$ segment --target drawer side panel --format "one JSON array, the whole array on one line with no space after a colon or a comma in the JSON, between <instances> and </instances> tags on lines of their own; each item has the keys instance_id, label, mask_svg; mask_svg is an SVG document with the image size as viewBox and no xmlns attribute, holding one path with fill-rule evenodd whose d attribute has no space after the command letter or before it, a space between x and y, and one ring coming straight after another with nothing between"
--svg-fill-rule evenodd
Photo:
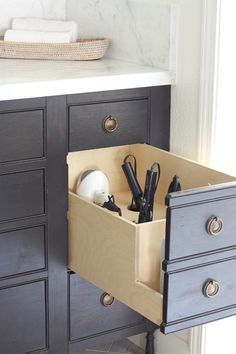
<instances>
[{"instance_id":1,"label":"drawer side panel","mask_svg":"<svg viewBox=\"0 0 236 354\"><path fill-rule=\"evenodd\" d=\"M160 293L139 281L137 264L138 260L138 235L135 225L127 222L100 207L85 201L72 193L69 193L69 268L85 279L112 295L117 299L153 322L159 325L162 321L162 309L163 299Z\"/></svg>"}]
</instances>

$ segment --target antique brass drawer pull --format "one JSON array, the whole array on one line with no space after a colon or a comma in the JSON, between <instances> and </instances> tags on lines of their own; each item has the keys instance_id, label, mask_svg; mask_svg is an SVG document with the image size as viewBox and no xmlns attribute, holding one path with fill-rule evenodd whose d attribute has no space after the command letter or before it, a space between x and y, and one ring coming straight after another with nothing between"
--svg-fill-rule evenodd
<instances>
[{"instance_id":1,"label":"antique brass drawer pull","mask_svg":"<svg viewBox=\"0 0 236 354\"><path fill-rule=\"evenodd\" d=\"M103 121L103 130L108 133L111 133L117 130L118 124L117 118L110 115L106 117L105 117Z\"/></svg>"},{"instance_id":2,"label":"antique brass drawer pull","mask_svg":"<svg viewBox=\"0 0 236 354\"><path fill-rule=\"evenodd\" d=\"M100 300L101 304L106 307L111 306L114 302L115 301L114 297L107 293L103 293Z\"/></svg>"},{"instance_id":3,"label":"antique brass drawer pull","mask_svg":"<svg viewBox=\"0 0 236 354\"><path fill-rule=\"evenodd\" d=\"M206 297L211 298L212 298L218 295L220 288L220 284L216 280L210 279L205 284L203 288L203 292Z\"/></svg>"},{"instance_id":4,"label":"antique brass drawer pull","mask_svg":"<svg viewBox=\"0 0 236 354\"><path fill-rule=\"evenodd\" d=\"M223 227L223 223L222 219L216 216L212 216L207 222L206 228L207 232L210 236L217 236L222 231Z\"/></svg>"}]
</instances>

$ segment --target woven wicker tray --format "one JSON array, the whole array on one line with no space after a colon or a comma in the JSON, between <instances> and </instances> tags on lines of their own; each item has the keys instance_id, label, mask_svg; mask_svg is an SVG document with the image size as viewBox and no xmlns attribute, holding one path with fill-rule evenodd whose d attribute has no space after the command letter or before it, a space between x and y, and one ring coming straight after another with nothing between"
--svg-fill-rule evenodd
<instances>
[{"instance_id":1,"label":"woven wicker tray","mask_svg":"<svg viewBox=\"0 0 236 354\"><path fill-rule=\"evenodd\" d=\"M67 43L69 44L59 43L34 43L16 42L12 42L4 41L3 38L0 38L0 57L3 58L35 59L52 60L78 60L82 61L89 60L94 60L102 58L105 54L109 44L109 40L105 38L87 39L80 40L75 43Z\"/></svg>"}]
</instances>

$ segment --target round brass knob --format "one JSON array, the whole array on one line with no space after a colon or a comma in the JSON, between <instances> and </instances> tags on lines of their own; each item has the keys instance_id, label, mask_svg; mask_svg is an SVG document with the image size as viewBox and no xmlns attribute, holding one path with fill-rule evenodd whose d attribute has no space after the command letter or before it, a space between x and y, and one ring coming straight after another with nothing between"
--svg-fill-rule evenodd
<instances>
[{"instance_id":1,"label":"round brass knob","mask_svg":"<svg viewBox=\"0 0 236 354\"><path fill-rule=\"evenodd\" d=\"M103 293L100 300L101 304L106 307L111 306L114 302L115 301L114 297L107 293Z\"/></svg>"},{"instance_id":2,"label":"round brass knob","mask_svg":"<svg viewBox=\"0 0 236 354\"><path fill-rule=\"evenodd\" d=\"M117 118L114 117L110 115L106 117L105 117L103 121L103 130L108 133L112 133L113 132L117 129L118 125Z\"/></svg>"},{"instance_id":3,"label":"round brass knob","mask_svg":"<svg viewBox=\"0 0 236 354\"><path fill-rule=\"evenodd\" d=\"M203 292L206 297L211 298L212 298L218 295L220 288L220 284L216 280L210 279L205 284L203 288Z\"/></svg>"},{"instance_id":4,"label":"round brass knob","mask_svg":"<svg viewBox=\"0 0 236 354\"><path fill-rule=\"evenodd\" d=\"M222 231L223 227L223 223L222 219L216 216L212 216L207 222L206 227L207 233L211 236L217 236Z\"/></svg>"}]
</instances>

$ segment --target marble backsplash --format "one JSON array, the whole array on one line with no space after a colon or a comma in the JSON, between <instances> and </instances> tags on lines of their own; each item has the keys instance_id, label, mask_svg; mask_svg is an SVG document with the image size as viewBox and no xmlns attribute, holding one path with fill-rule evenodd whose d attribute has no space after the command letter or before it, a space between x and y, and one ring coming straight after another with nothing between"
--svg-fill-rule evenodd
<instances>
[{"instance_id":1,"label":"marble backsplash","mask_svg":"<svg viewBox=\"0 0 236 354\"><path fill-rule=\"evenodd\" d=\"M0 0L0 33L3 34L6 29L10 27L12 19L15 17L33 17L55 19L65 19L66 15L66 0L6 0Z\"/></svg>"},{"instance_id":2,"label":"marble backsplash","mask_svg":"<svg viewBox=\"0 0 236 354\"><path fill-rule=\"evenodd\" d=\"M65 19L77 21L79 26L79 33L81 37L94 37L104 36L111 39L111 45L107 53L107 57L123 60L135 63L147 65L170 71L175 75L176 59L176 40L178 17L178 10L177 5L173 5L157 0L6 0L0 0L0 34L10 27L12 18L17 17L35 17L53 19Z\"/></svg>"},{"instance_id":3,"label":"marble backsplash","mask_svg":"<svg viewBox=\"0 0 236 354\"><path fill-rule=\"evenodd\" d=\"M106 36L112 40L112 44L107 55L109 57L161 68L175 72L176 35L177 17L178 11L176 5L165 4L161 3L156 0L67 0L67 18L77 21L79 25L79 32L82 37Z\"/></svg>"}]
</instances>

